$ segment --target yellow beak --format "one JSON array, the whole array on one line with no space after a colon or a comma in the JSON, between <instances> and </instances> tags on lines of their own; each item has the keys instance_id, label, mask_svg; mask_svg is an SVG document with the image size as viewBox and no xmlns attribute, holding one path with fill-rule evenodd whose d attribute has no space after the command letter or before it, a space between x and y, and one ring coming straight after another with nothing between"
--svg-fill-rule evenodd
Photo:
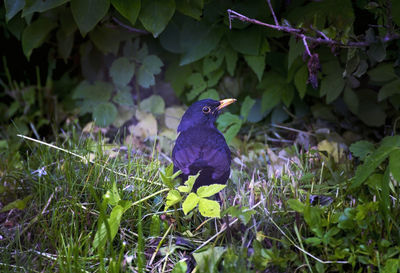
<instances>
[{"instance_id":1,"label":"yellow beak","mask_svg":"<svg viewBox=\"0 0 400 273\"><path fill-rule=\"evenodd\" d=\"M225 99L220 101L219 100L220 104L216 109L218 111L227 106L237 101L236 100L236 99L231 98L229 99Z\"/></svg>"}]
</instances>

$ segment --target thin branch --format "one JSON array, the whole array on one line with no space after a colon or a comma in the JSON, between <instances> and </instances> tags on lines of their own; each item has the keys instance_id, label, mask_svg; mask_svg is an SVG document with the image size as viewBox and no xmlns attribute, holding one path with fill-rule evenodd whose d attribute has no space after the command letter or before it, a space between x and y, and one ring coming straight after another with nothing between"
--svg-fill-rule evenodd
<instances>
[{"instance_id":1,"label":"thin branch","mask_svg":"<svg viewBox=\"0 0 400 273\"><path fill-rule=\"evenodd\" d=\"M268 5L272 14L275 24L275 25L279 26L279 24L276 16L271 4L271 1L269 0L267 0Z\"/></svg>"},{"instance_id":2,"label":"thin branch","mask_svg":"<svg viewBox=\"0 0 400 273\"><path fill-rule=\"evenodd\" d=\"M365 41L358 42L354 42L342 43L341 41L333 40L325 35L321 38L313 37L302 34L306 31L305 30L286 26L274 25L262 22L258 20L250 18L230 9L227 10L228 14L230 23L230 29L231 27L231 19L237 19L241 21L259 25L263 26L280 31L283 31L294 35L299 38L303 39L303 37L309 42L320 44L324 44L332 46L349 47L367 47L373 43ZM400 35L393 33L392 34L388 33L385 37L380 40L383 42L388 42L400 38Z\"/></svg>"},{"instance_id":3,"label":"thin branch","mask_svg":"<svg viewBox=\"0 0 400 273\"><path fill-rule=\"evenodd\" d=\"M122 27L128 30L128 31L137 33L142 34L150 34L150 32L148 32L148 31L135 28L132 27L125 24L119 20L115 17L112 17L112 20Z\"/></svg>"},{"instance_id":4,"label":"thin branch","mask_svg":"<svg viewBox=\"0 0 400 273\"><path fill-rule=\"evenodd\" d=\"M304 35L302 35L303 44L304 44L306 51L309 57L310 56L311 58L311 53L307 43L306 36Z\"/></svg>"}]
</instances>

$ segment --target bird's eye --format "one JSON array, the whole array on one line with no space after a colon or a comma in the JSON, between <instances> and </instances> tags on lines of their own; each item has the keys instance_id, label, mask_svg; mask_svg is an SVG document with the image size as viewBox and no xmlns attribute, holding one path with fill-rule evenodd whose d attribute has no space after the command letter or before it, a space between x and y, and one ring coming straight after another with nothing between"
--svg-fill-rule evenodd
<instances>
[{"instance_id":1,"label":"bird's eye","mask_svg":"<svg viewBox=\"0 0 400 273\"><path fill-rule=\"evenodd\" d=\"M209 106L204 106L202 110L202 112L207 114L210 113L211 109Z\"/></svg>"}]
</instances>

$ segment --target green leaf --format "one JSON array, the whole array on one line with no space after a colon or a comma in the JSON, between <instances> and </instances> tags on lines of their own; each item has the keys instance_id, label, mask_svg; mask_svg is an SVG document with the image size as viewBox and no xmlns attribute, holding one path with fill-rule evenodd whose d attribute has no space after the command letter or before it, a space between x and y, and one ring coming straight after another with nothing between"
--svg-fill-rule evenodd
<instances>
[{"instance_id":1,"label":"green leaf","mask_svg":"<svg viewBox=\"0 0 400 273\"><path fill-rule=\"evenodd\" d=\"M184 183L188 188L188 192L190 192L191 191L196 180L199 177L200 173L200 172L193 176L194 175L192 175L188 177L187 181L184 182Z\"/></svg>"},{"instance_id":2,"label":"green leaf","mask_svg":"<svg viewBox=\"0 0 400 273\"><path fill-rule=\"evenodd\" d=\"M97 26L94 30L89 33L90 38L98 49L105 54L110 53L117 55L121 40L121 36L119 31L103 25L104 26Z\"/></svg>"},{"instance_id":3,"label":"green leaf","mask_svg":"<svg viewBox=\"0 0 400 273\"><path fill-rule=\"evenodd\" d=\"M106 219L109 225L110 229L110 234L111 238L109 238L111 243L118 231L120 224L121 219L124 212L124 208L119 205L118 205L113 208L111 213L109 219ZM103 247L106 244L107 240L107 231L106 226L104 222L102 222L97 231L95 235L95 237L93 241L93 248L95 249L99 247Z\"/></svg>"},{"instance_id":4,"label":"green leaf","mask_svg":"<svg viewBox=\"0 0 400 273\"><path fill-rule=\"evenodd\" d=\"M22 16L23 17L25 17L34 13L35 12L42 13L48 10L52 9L61 5L68 2L70 0L26 0L26 5L23 11Z\"/></svg>"},{"instance_id":5,"label":"green leaf","mask_svg":"<svg viewBox=\"0 0 400 273\"><path fill-rule=\"evenodd\" d=\"M289 84L284 84L282 88L282 94L281 99L284 104L286 107L290 107L291 104L293 100L295 93L293 85Z\"/></svg>"},{"instance_id":6,"label":"green leaf","mask_svg":"<svg viewBox=\"0 0 400 273\"><path fill-rule=\"evenodd\" d=\"M181 194L176 190L170 190L166 198L166 203L165 210L166 210L171 206L175 205L176 204L182 200Z\"/></svg>"},{"instance_id":7,"label":"green leaf","mask_svg":"<svg viewBox=\"0 0 400 273\"><path fill-rule=\"evenodd\" d=\"M368 89L358 90L359 106L357 116L366 124L370 126L377 126L375 127L381 126L385 124L386 116L385 110L383 105L377 103L377 96L375 91Z\"/></svg>"},{"instance_id":8,"label":"green leaf","mask_svg":"<svg viewBox=\"0 0 400 273\"><path fill-rule=\"evenodd\" d=\"M209 197L214 195L219 192L226 187L226 185L220 184L213 184L206 186L202 186L197 189L197 195L200 197Z\"/></svg>"},{"instance_id":9,"label":"green leaf","mask_svg":"<svg viewBox=\"0 0 400 273\"><path fill-rule=\"evenodd\" d=\"M28 203L32 198L33 197L32 195L28 195L28 196L21 200L21 199L14 200L13 202L9 203L3 207L0 211L0 212L4 213L3 212L11 211L9 210L16 209L21 210L25 209Z\"/></svg>"},{"instance_id":10,"label":"green leaf","mask_svg":"<svg viewBox=\"0 0 400 273\"><path fill-rule=\"evenodd\" d=\"M96 124L101 127L106 127L109 125L116 119L118 112L116 108L112 103L108 102L104 103L102 103L96 106L93 111L93 117L95 121Z\"/></svg>"},{"instance_id":11,"label":"green leaf","mask_svg":"<svg viewBox=\"0 0 400 273\"><path fill-rule=\"evenodd\" d=\"M126 57L121 57L113 61L111 68L110 69L110 75L115 85L122 87L126 86L131 80L134 74L135 69L135 65L129 61Z\"/></svg>"},{"instance_id":12,"label":"green leaf","mask_svg":"<svg viewBox=\"0 0 400 273\"><path fill-rule=\"evenodd\" d=\"M181 66L176 62L174 62L166 67L165 78L171 85L174 91L177 96L180 96L184 90L185 85L188 78L192 73L192 71L190 65L182 66Z\"/></svg>"},{"instance_id":13,"label":"green leaf","mask_svg":"<svg viewBox=\"0 0 400 273\"><path fill-rule=\"evenodd\" d=\"M400 263L398 259L395 259L391 258L386 260L385 265L382 270L381 272L384 273L394 273L398 272L398 271L400 267ZM400 20L397 20L398 23L396 24L400 25Z\"/></svg>"},{"instance_id":14,"label":"green leaf","mask_svg":"<svg viewBox=\"0 0 400 273\"><path fill-rule=\"evenodd\" d=\"M186 215L192 210L196 207L199 202L200 198L194 193L190 193L185 200L182 205L182 208L185 215Z\"/></svg>"},{"instance_id":15,"label":"green leaf","mask_svg":"<svg viewBox=\"0 0 400 273\"><path fill-rule=\"evenodd\" d=\"M48 35L57 25L54 21L42 16L37 20L27 26L22 35L22 46L25 56L29 59L31 54L34 49L40 46L45 40Z\"/></svg>"},{"instance_id":16,"label":"green leaf","mask_svg":"<svg viewBox=\"0 0 400 273\"><path fill-rule=\"evenodd\" d=\"M108 203L109 204L113 206L117 205L120 200L121 200L116 183L114 181L111 191L110 190L104 195L107 197Z\"/></svg>"},{"instance_id":17,"label":"green leaf","mask_svg":"<svg viewBox=\"0 0 400 273\"><path fill-rule=\"evenodd\" d=\"M382 101L396 94L400 94L400 80L398 79L397 79L382 86L379 91L378 96L378 101Z\"/></svg>"},{"instance_id":18,"label":"green leaf","mask_svg":"<svg viewBox=\"0 0 400 273\"><path fill-rule=\"evenodd\" d=\"M8 22L19 12L24 8L25 4L25 0L4 0L5 7L6 11L6 21Z\"/></svg>"},{"instance_id":19,"label":"green leaf","mask_svg":"<svg viewBox=\"0 0 400 273\"><path fill-rule=\"evenodd\" d=\"M234 137L236 136L240 129L242 125L242 121L239 116L226 112L219 116L217 120L218 129L223 133L227 143L229 144Z\"/></svg>"},{"instance_id":20,"label":"green leaf","mask_svg":"<svg viewBox=\"0 0 400 273\"><path fill-rule=\"evenodd\" d=\"M242 30L237 30L233 29L228 32L228 40L232 48L236 51L245 55L252 55L256 56L260 54L261 43L262 39L262 34L260 30L257 26L251 26Z\"/></svg>"},{"instance_id":21,"label":"green leaf","mask_svg":"<svg viewBox=\"0 0 400 273\"><path fill-rule=\"evenodd\" d=\"M220 204L216 201L203 198L200 198L199 201L199 210L202 216L207 217L213 217L220 218Z\"/></svg>"},{"instance_id":22,"label":"green leaf","mask_svg":"<svg viewBox=\"0 0 400 273\"><path fill-rule=\"evenodd\" d=\"M198 253L193 253L193 256L196 262L197 266L196 268L199 269L195 272L218 272L218 263L224 253L225 253L226 249L225 247L210 247L205 251Z\"/></svg>"},{"instance_id":23,"label":"green leaf","mask_svg":"<svg viewBox=\"0 0 400 273\"><path fill-rule=\"evenodd\" d=\"M171 273L186 273L187 271L187 266L186 261L179 261L179 262L175 264L173 269Z\"/></svg>"},{"instance_id":24,"label":"green leaf","mask_svg":"<svg viewBox=\"0 0 400 273\"><path fill-rule=\"evenodd\" d=\"M261 105L262 107L262 111L266 111L270 110L278 104L281 100L282 91L285 85L281 84L277 84L272 86L265 91L264 92L262 96Z\"/></svg>"},{"instance_id":25,"label":"green leaf","mask_svg":"<svg viewBox=\"0 0 400 273\"><path fill-rule=\"evenodd\" d=\"M235 72L236 65L238 60L238 56L237 52L230 47L227 47L225 50L225 59L228 73L232 76L234 76Z\"/></svg>"},{"instance_id":26,"label":"green leaf","mask_svg":"<svg viewBox=\"0 0 400 273\"><path fill-rule=\"evenodd\" d=\"M57 48L59 55L63 58L65 63L67 62L68 58L69 58L73 47L74 41L74 35L72 34L69 35L67 34L60 28L57 32L56 36L57 38Z\"/></svg>"},{"instance_id":27,"label":"green leaf","mask_svg":"<svg viewBox=\"0 0 400 273\"><path fill-rule=\"evenodd\" d=\"M385 45L381 42L377 42L372 44L371 44L368 50L367 51L368 56L373 60L374 60L379 63L380 62L381 62L385 59L386 55L386 49Z\"/></svg>"},{"instance_id":28,"label":"green leaf","mask_svg":"<svg viewBox=\"0 0 400 273\"><path fill-rule=\"evenodd\" d=\"M256 214L256 211L254 210L250 210L246 207L243 207L239 208L236 206L232 206L228 208L227 213L232 216L235 217L237 217L243 224L247 225L247 224L250 220L252 215Z\"/></svg>"},{"instance_id":29,"label":"green leaf","mask_svg":"<svg viewBox=\"0 0 400 273\"><path fill-rule=\"evenodd\" d=\"M294 79L294 83L299 95L301 99L303 99L306 93L307 89L308 71L307 67L308 66L304 65L296 72Z\"/></svg>"},{"instance_id":30,"label":"green leaf","mask_svg":"<svg viewBox=\"0 0 400 273\"><path fill-rule=\"evenodd\" d=\"M256 101L249 96L246 96L245 100L243 102L241 107L240 114L243 118L244 123L246 121L248 116L251 109L254 105Z\"/></svg>"},{"instance_id":31,"label":"green leaf","mask_svg":"<svg viewBox=\"0 0 400 273\"><path fill-rule=\"evenodd\" d=\"M153 95L141 101L140 105L140 109L154 114L155 115L159 115L164 113L165 111L165 104L164 100L161 96L157 95Z\"/></svg>"},{"instance_id":32,"label":"green leaf","mask_svg":"<svg viewBox=\"0 0 400 273\"><path fill-rule=\"evenodd\" d=\"M332 102L340 95L344 88L345 84L345 82L340 72L336 71L335 73L327 75L327 76L322 79L321 84L321 92L320 90L321 96L327 95L326 96L326 103L329 104Z\"/></svg>"},{"instance_id":33,"label":"green leaf","mask_svg":"<svg viewBox=\"0 0 400 273\"><path fill-rule=\"evenodd\" d=\"M348 107L351 112L356 114L357 112L358 114L359 104L359 99L355 92L349 87L347 85L344 90L344 94L343 97L344 101Z\"/></svg>"},{"instance_id":34,"label":"green leaf","mask_svg":"<svg viewBox=\"0 0 400 273\"><path fill-rule=\"evenodd\" d=\"M197 20L200 20L203 12L204 0L175 0L176 2L176 9L183 14L192 17Z\"/></svg>"},{"instance_id":35,"label":"green leaf","mask_svg":"<svg viewBox=\"0 0 400 273\"><path fill-rule=\"evenodd\" d=\"M288 69L290 69L292 65L296 58L302 55L305 50L304 44L303 44L302 40L295 41L297 40L294 35L292 35L289 42L288 62Z\"/></svg>"},{"instance_id":36,"label":"green leaf","mask_svg":"<svg viewBox=\"0 0 400 273\"><path fill-rule=\"evenodd\" d=\"M96 25L106 14L109 9L110 4L110 0L71 0L71 10L76 23L82 35L82 36L86 36L87 33L93 29Z\"/></svg>"},{"instance_id":37,"label":"green leaf","mask_svg":"<svg viewBox=\"0 0 400 273\"><path fill-rule=\"evenodd\" d=\"M359 141L357 142L352 144L349 148L350 152L354 155L353 156L360 158L360 160L364 161L367 156L372 153L375 149L374 144L370 143L372 142L364 141Z\"/></svg>"},{"instance_id":38,"label":"green leaf","mask_svg":"<svg viewBox=\"0 0 400 273\"><path fill-rule=\"evenodd\" d=\"M134 106L134 103L130 87L127 86L123 88L119 90L118 90L117 94L113 97L113 102L123 106Z\"/></svg>"},{"instance_id":39,"label":"green leaf","mask_svg":"<svg viewBox=\"0 0 400 273\"><path fill-rule=\"evenodd\" d=\"M203 59L203 74L206 75L218 69L221 65L224 59L224 56L220 50L219 50L207 56Z\"/></svg>"},{"instance_id":40,"label":"green leaf","mask_svg":"<svg viewBox=\"0 0 400 273\"><path fill-rule=\"evenodd\" d=\"M298 212L303 213L305 208L305 204L304 204L297 199L289 199L287 202L290 207L294 210Z\"/></svg>"},{"instance_id":41,"label":"green leaf","mask_svg":"<svg viewBox=\"0 0 400 273\"><path fill-rule=\"evenodd\" d=\"M368 71L368 77L369 75L371 81L376 82L388 82L393 80L397 78L397 77L394 70L393 63L380 63L374 68Z\"/></svg>"},{"instance_id":42,"label":"green leaf","mask_svg":"<svg viewBox=\"0 0 400 273\"><path fill-rule=\"evenodd\" d=\"M160 74L161 70L162 65L163 67L163 63L160 59L160 58L154 55L149 55L144 58L144 59L142 64L138 72L138 81L139 85L145 88L149 88L151 86L155 84L155 79L154 75Z\"/></svg>"},{"instance_id":43,"label":"green leaf","mask_svg":"<svg viewBox=\"0 0 400 273\"><path fill-rule=\"evenodd\" d=\"M150 230L150 236L154 237L158 237L160 235L161 231L160 224L161 226L161 221L159 216L157 215L153 215L151 219Z\"/></svg>"},{"instance_id":44,"label":"green leaf","mask_svg":"<svg viewBox=\"0 0 400 273\"><path fill-rule=\"evenodd\" d=\"M187 79L187 84L192 87L191 91L187 94L187 97L190 101L197 97L199 94L207 88L207 85L203 78L202 74L198 73L192 73Z\"/></svg>"},{"instance_id":45,"label":"green leaf","mask_svg":"<svg viewBox=\"0 0 400 273\"><path fill-rule=\"evenodd\" d=\"M113 86L109 83L105 82L97 81L93 84L88 83L87 81L83 81L74 89L72 97L74 99L84 99L93 101L98 103L103 102L107 102L111 97L112 92L113 90Z\"/></svg>"},{"instance_id":46,"label":"green leaf","mask_svg":"<svg viewBox=\"0 0 400 273\"><path fill-rule=\"evenodd\" d=\"M139 17L139 19L145 28L147 30L152 33L155 38L159 36L160 34L165 28L172 17L175 11L175 0L142 0L142 8Z\"/></svg>"},{"instance_id":47,"label":"green leaf","mask_svg":"<svg viewBox=\"0 0 400 273\"><path fill-rule=\"evenodd\" d=\"M209 89L207 90L201 94L198 98L198 100L207 99L207 98L209 99L220 100L219 94L218 93L216 89Z\"/></svg>"},{"instance_id":48,"label":"green leaf","mask_svg":"<svg viewBox=\"0 0 400 273\"><path fill-rule=\"evenodd\" d=\"M265 55L259 55L255 56L249 55L244 55L245 61L257 76L258 80L261 81L265 68Z\"/></svg>"},{"instance_id":49,"label":"green leaf","mask_svg":"<svg viewBox=\"0 0 400 273\"><path fill-rule=\"evenodd\" d=\"M400 150L398 149L390 153L389 162L389 169L393 176L393 178L400 182Z\"/></svg>"},{"instance_id":50,"label":"green leaf","mask_svg":"<svg viewBox=\"0 0 400 273\"><path fill-rule=\"evenodd\" d=\"M271 123L274 124L278 124L283 122L289 118L287 117L289 117L287 113L283 108L284 107L276 107L272 110L271 117Z\"/></svg>"},{"instance_id":51,"label":"green leaf","mask_svg":"<svg viewBox=\"0 0 400 273\"><path fill-rule=\"evenodd\" d=\"M127 19L133 25L135 24L141 7L141 0L111 0L111 3L118 12Z\"/></svg>"}]
</instances>

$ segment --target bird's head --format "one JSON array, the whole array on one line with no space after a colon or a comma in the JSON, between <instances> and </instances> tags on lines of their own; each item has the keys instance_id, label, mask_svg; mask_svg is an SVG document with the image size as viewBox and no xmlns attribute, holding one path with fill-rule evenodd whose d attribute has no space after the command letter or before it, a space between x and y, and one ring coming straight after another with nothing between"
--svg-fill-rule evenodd
<instances>
[{"instance_id":1,"label":"bird's head","mask_svg":"<svg viewBox=\"0 0 400 273\"><path fill-rule=\"evenodd\" d=\"M184 131L191 127L200 126L206 126L213 127L216 120L220 111L220 110L236 101L236 99L226 99L219 101L214 100L210 99L204 99L194 103L188 108L184 114L178 127L178 132Z\"/></svg>"}]
</instances>

